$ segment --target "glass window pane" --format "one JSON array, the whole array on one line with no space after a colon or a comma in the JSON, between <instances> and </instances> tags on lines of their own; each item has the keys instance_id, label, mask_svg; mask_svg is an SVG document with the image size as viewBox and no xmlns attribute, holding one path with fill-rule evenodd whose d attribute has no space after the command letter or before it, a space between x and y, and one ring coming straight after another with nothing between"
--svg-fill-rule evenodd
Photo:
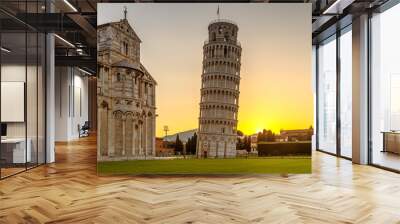
<instances>
[{"instance_id":1,"label":"glass window pane","mask_svg":"<svg viewBox=\"0 0 400 224\"><path fill-rule=\"evenodd\" d=\"M38 69L37 65L38 61L38 48L37 50L38 42L38 36L36 32L28 32L27 35L27 49L28 57L27 65L26 96L26 100L27 108L26 106L27 114L27 140L28 146L27 148L29 153L27 155L31 157L28 160L28 168L33 167L37 165L37 159L38 155L37 152L38 148L37 137L38 128L37 111L37 106L38 90L37 85L38 77Z\"/></svg>"},{"instance_id":2,"label":"glass window pane","mask_svg":"<svg viewBox=\"0 0 400 224\"><path fill-rule=\"evenodd\" d=\"M2 48L7 50L1 50L1 112L2 132L1 148L2 178L25 170L26 161L31 159L29 155L30 151L26 151L27 144L26 143L26 131L25 108L26 74L26 33L1 33L1 44Z\"/></svg>"},{"instance_id":3,"label":"glass window pane","mask_svg":"<svg viewBox=\"0 0 400 224\"><path fill-rule=\"evenodd\" d=\"M318 116L318 149L332 153L336 153L336 42L335 37L332 37L331 40L324 43L319 46L318 51Z\"/></svg>"},{"instance_id":4,"label":"glass window pane","mask_svg":"<svg viewBox=\"0 0 400 224\"><path fill-rule=\"evenodd\" d=\"M372 57L371 98L372 109L371 116L372 123L371 127L372 137L372 163L393 169L400 170L400 115L399 111L400 93L400 65L399 61L400 43L400 31L394 27L398 27L398 21L400 21L400 5L397 5L392 8L380 14L375 15L372 19Z\"/></svg>"},{"instance_id":5,"label":"glass window pane","mask_svg":"<svg viewBox=\"0 0 400 224\"><path fill-rule=\"evenodd\" d=\"M347 157L352 158L352 34L351 30L341 35L340 40L340 112L341 130L340 135L341 151L341 155Z\"/></svg>"},{"instance_id":6,"label":"glass window pane","mask_svg":"<svg viewBox=\"0 0 400 224\"><path fill-rule=\"evenodd\" d=\"M1 113L2 131L2 140L0 146L0 177L3 178L45 162L45 55L45 35L20 21L11 17L7 14L0 12L0 19L4 22L0 23L1 57L0 61L1 71L1 90L2 96L0 109ZM29 18L27 13L43 13L45 10L45 0L29 1L16 0L10 1L7 0L0 3L0 7L4 9L22 20ZM32 18L38 18L36 15Z\"/></svg>"}]
</instances>

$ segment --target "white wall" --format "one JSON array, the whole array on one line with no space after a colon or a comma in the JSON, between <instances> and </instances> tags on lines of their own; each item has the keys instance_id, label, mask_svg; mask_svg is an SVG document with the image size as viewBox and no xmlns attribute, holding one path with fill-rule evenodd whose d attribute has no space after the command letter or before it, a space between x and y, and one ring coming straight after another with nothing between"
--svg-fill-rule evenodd
<instances>
[{"instance_id":1,"label":"white wall","mask_svg":"<svg viewBox=\"0 0 400 224\"><path fill-rule=\"evenodd\" d=\"M37 69L31 66L25 67L25 63L24 65L12 64L8 64L10 65L2 65L1 70L1 81L8 82L17 81L26 83L25 77L26 73L26 68L29 74L33 69ZM25 122L7 122L7 136L10 137L25 137ZM34 93L29 93L28 91L27 95L28 97L32 96L36 96L36 92ZM7 110L7 108L2 108L2 110ZM29 116L27 120L31 120Z\"/></svg>"},{"instance_id":2,"label":"white wall","mask_svg":"<svg viewBox=\"0 0 400 224\"><path fill-rule=\"evenodd\" d=\"M71 125L72 125L72 135L76 137L79 137L79 135L77 127L78 124L83 125L85 121L88 121L88 77L86 76L82 76L83 73L79 72L77 76L75 71L74 82L74 86L75 86L74 90L75 108L74 106L75 112L75 116L73 117Z\"/></svg>"},{"instance_id":3,"label":"white wall","mask_svg":"<svg viewBox=\"0 0 400 224\"><path fill-rule=\"evenodd\" d=\"M79 138L78 124L82 126L88 119L88 78L81 72L78 69L70 67L56 67L55 100L55 141L67 141Z\"/></svg>"},{"instance_id":4,"label":"white wall","mask_svg":"<svg viewBox=\"0 0 400 224\"><path fill-rule=\"evenodd\" d=\"M55 141L68 141L68 115L69 117L68 110L69 106L68 102L69 98L68 93L69 84L70 84L68 73L68 67L56 67L55 72L55 114L54 112L55 118Z\"/></svg>"}]
</instances>

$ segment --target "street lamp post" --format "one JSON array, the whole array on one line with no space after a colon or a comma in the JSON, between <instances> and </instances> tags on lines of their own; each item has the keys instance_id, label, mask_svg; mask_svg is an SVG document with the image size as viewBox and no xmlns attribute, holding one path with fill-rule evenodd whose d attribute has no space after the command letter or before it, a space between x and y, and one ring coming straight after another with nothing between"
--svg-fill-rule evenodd
<instances>
[{"instance_id":1,"label":"street lamp post","mask_svg":"<svg viewBox=\"0 0 400 224\"><path fill-rule=\"evenodd\" d=\"M166 124L163 129L165 133L165 138L167 136L169 129L169 128Z\"/></svg>"}]
</instances>

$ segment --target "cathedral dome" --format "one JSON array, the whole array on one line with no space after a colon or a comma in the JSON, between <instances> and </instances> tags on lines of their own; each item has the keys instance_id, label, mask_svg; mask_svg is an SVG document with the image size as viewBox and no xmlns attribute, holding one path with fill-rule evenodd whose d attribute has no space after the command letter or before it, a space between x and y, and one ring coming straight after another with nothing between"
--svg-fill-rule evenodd
<instances>
[{"instance_id":1,"label":"cathedral dome","mask_svg":"<svg viewBox=\"0 0 400 224\"><path fill-rule=\"evenodd\" d=\"M143 72L141 68L139 67L141 66L138 66L132 63L129 63L128 60L124 59L125 60L122 60L113 64L112 63L112 67L116 67L125 68L137 70Z\"/></svg>"}]
</instances>

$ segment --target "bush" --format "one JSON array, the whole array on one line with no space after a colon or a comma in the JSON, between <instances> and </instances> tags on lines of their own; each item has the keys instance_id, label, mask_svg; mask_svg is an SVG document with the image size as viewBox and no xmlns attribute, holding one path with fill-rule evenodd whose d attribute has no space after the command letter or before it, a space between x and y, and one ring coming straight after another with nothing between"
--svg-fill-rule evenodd
<instances>
[{"instance_id":1,"label":"bush","mask_svg":"<svg viewBox=\"0 0 400 224\"><path fill-rule=\"evenodd\" d=\"M259 142L257 148L258 152L258 156L280 156L301 155L311 155L311 141L303 141L301 142Z\"/></svg>"}]
</instances>

